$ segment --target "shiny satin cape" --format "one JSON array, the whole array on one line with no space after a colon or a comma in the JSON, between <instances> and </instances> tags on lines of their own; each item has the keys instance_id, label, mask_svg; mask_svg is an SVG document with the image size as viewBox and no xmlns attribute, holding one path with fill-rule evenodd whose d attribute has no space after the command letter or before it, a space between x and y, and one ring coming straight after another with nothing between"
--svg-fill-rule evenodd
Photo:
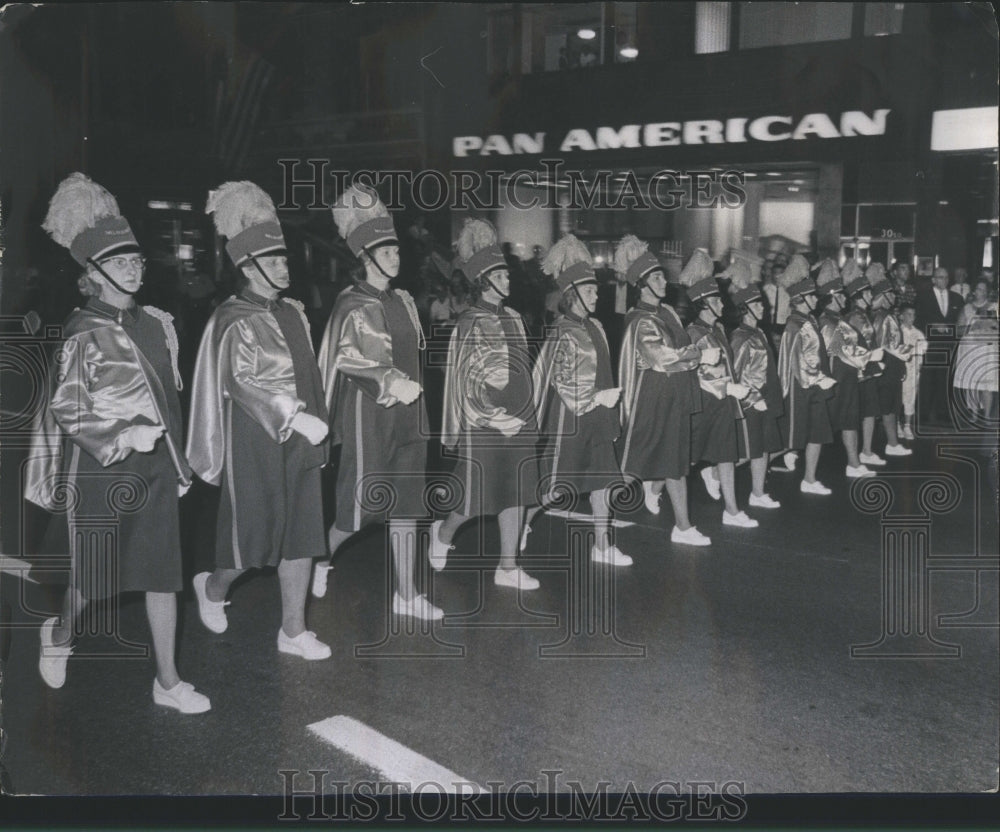
<instances>
[{"instance_id":1,"label":"shiny satin cape","mask_svg":"<svg viewBox=\"0 0 1000 832\"><path fill-rule=\"evenodd\" d=\"M794 311L788 317L780 345L778 371L781 382L783 396L788 397L793 387L793 381L803 389L814 386L827 377L822 365L821 337L816 320L800 312Z\"/></svg>"},{"instance_id":2,"label":"shiny satin cape","mask_svg":"<svg viewBox=\"0 0 1000 832\"><path fill-rule=\"evenodd\" d=\"M65 325L65 341L58 352L47 403L35 417L31 450L26 465L25 499L51 511L59 510L65 503L60 497L63 438L67 436L106 468L125 459L134 449L124 441L126 428L139 425L166 426L167 401L165 392L155 371L121 326L105 316L85 308L73 310ZM180 481L187 482L190 472L186 462L167 431L163 435ZM151 314L163 323L165 340L169 340L167 328L172 326L164 313L156 310Z\"/></svg>"},{"instance_id":3,"label":"shiny satin cape","mask_svg":"<svg viewBox=\"0 0 1000 832\"><path fill-rule=\"evenodd\" d=\"M621 420L623 425L628 423L641 372L648 369L668 375L695 369L699 363L697 359L682 359L681 354L687 347L674 344L669 332L658 315L647 309L636 307L628 312L625 318L625 330L619 358L619 383L622 389L621 398ZM684 327L675 311L670 306L663 306L677 321L679 328Z\"/></svg>"},{"instance_id":4,"label":"shiny satin cape","mask_svg":"<svg viewBox=\"0 0 1000 832\"><path fill-rule=\"evenodd\" d=\"M596 407L597 351L583 322L563 315L557 318L550 330L537 358L532 375L536 412L540 426L544 424L545 409L550 405L550 392L553 387L568 409L578 416L588 413ZM598 320L590 318L607 345L607 340L603 328Z\"/></svg>"},{"instance_id":5,"label":"shiny satin cape","mask_svg":"<svg viewBox=\"0 0 1000 832\"><path fill-rule=\"evenodd\" d=\"M760 330L741 324L733 332L730 338L731 347L734 354L733 369L737 381L750 388L750 393L742 403L744 409L748 409L765 398L764 391L767 381L767 371L771 356L765 336Z\"/></svg>"},{"instance_id":6,"label":"shiny satin cape","mask_svg":"<svg viewBox=\"0 0 1000 832\"><path fill-rule=\"evenodd\" d=\"M227 442L224 403L228 398L238 403L265 431L274 442L283 443L292 435L291 420L307 406L297 395L293 362L287 343L273 314L260 304L233 295L217 308L205 328L197 356L193 380L187 449L187 455L194 472L207 483L219 485L224 464ZM299 311L308 335L309 328L300 303L285 299Z\"/></svg>"},{"instance_id":7,"label":"shiny satin cape","mask_svg":"<svg viewBox=\"0 0 1000 832\"><path fill-rule=\"evenodd\" d=\"M318 361L326 397L326 404L332 420L333 445L339 444L343 440L334 414L341 412L338 405L346 389L341 378L347 376L378 404L387 408L396 404L399 400L389 392L390 383L397 379L409 379L408 375L394 366L391 340L380 298L352 286L341 292L337 299L323 336ZM415 304L411 295L403 290L394 290L404 303L418 337L419 348L424 349L424 339Z\"/></svg>"},{"instance_id":8,"label":"shiny satin cape","mask_svg":"<svg viewBox=\"0 0 1000 832\"><path fill-rule=\"evenodd\" d=\"M462 432L474 427L500 430L514 424L516 419L503 408L494 405L491 400L490 390L504 390L509 382L509 351L500 316L491 311L471 306L460 314L449 341L448 362L445 375L442 432L442 444L449 448L457 444ZM504 308L504 314L509 317L526 341L525 332L520 314Z\"/></svg>"},{"instance_id":9,"label":"shiny satin cape","mask_svg":"<svg viewBox=\"0 0 1000 832\"><path fill-rule=\"evenodd\" d=\"M862 346L860 333L841 316L827 311L821 318L821 334L829 355L831 359L835 357L842 361L846 366L856 368L859 380L864 377L864 369L871 359L871 351Z\"/></svg>"}]
</instances>

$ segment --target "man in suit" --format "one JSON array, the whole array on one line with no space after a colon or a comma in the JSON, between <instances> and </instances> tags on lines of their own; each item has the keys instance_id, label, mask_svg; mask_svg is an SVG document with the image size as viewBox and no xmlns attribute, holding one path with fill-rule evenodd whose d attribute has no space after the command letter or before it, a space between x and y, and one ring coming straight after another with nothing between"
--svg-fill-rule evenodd
<instances>
[{"instance_id":1,"label":"man in suit","mask_svg":"<svg viewBox=\"0 0 1000 832\"><path fill-rule=\"evenodd\" d=\"M928 353L948 354L947 364L928 361L921 375L919 397L921 418L926 422L941 424L950 424L951 420L948 404L952 393L952 360L958 338L956 326L964 301L958 293L949 290L949 275L947 269L940 267L933 271L931 288L918 293L916 304L917 327L927 336Z\"/></svg>"}]
</instances>

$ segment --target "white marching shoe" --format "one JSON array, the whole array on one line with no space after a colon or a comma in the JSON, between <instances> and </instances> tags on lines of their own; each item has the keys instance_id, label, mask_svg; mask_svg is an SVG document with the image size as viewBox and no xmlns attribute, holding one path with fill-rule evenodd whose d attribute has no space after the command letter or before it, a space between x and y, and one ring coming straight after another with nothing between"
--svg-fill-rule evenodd
<instances>
[{"instance_id":1,"label":"white marching shoe","mask_svg":"<svg viewBox=\"0 0 1000 832\"><path fill-rule=\"evenodd\" d=\"M767 493L757 496L751 493L748 501L748 505L755 508L774 509L780 508L781 503L773 498Z\"/></svg>"},{"instance_id":2,"label":"white marching shoe","mask_svg":"<svg viewBox=\"0 0 1000 832\"><path fill-rule=\"evenodd\" d=\"M528 591L538 589L540 585L539 581L535 578L531 576L519 567L508 569L498 567L495 572L494 577L494 582L496 586L506 587Z\"/></svg>"},{"instance_id":3,"label":"white marching shoe","mask_svg":"<svg viewBox=\"0 0 1000 832\"><path fill-rule=\"evenodd\" d=\"M211 704L208 697L196 691L193 685L187 682L180 681L173 688L165 689L161 686L158 680L154 678L152 696L155 704L174 709L183 714L194 714L205 713L211 709Z\"/></svg>"},{"instance_id":4,"label":"white marching shoe","mask_svg":"<svg viewBox=\"0 0 1000 832\"><path fill-rule=\"evenodd\" d=\"M681 544L695 546L707 546L711 545L711 541L709 537L701 533L694 525L683 531L676 526L673 527L671 534L671 542Z\"/></svg>"},{"instance_id":5,"label":"white marching shoe","mask_svg":"<svg viewBox=\"0 0 1000 832\"><path fill-rule=\"evenodd\" d=\"M744 511L740 511L735 514L730 514L724 510L723 515L723 525L735 526L745 528L755 528L759 526L759 522L749 517Z\"/></svg>"},{"instance_id":6,"label":"white marching shoe","mask_svg":"<svg viewBox=\"0 0 1000 832\"><path fill-rule=\"evenodd\" d=\"M332 654L331 648L326 644L320 641L312 631L304 631L294 638L287 636L281 627L277 637L277 647L280 652L292 655L296 655L308 660L321 660L329 658Z\"/></svg>"},{"instance_id":7,"label":"white marching shoe","mask_svg":"<svg viewBox=\"0 0 1000 832\"><path fill-rule=\"evenodd\" d=\"M902 457L912 455L913 450L899 444L894 445L887 445L884 451L886 456L893 456Z\"/></svg>"},{"instance_id":8,"label":"white marching shoe","mask_svg":"<svg viewBox=\"0 0 1000 832\"><path fill-rule=\"evenodd\" d=\"M833 491L817 480L811 483L804 480L801 481L800 490L803 493L818 495L830 495Z\"/></svg>"},{"instance_id":9,"label":"white marching shoe","mask_svg":"<svg viewBox=\"0 0 1000 832\"><path fill-rule=\"evenodd\" d=\"M648 512L653 515L658 515L660 512L660 502L663 492L655 493L652 490L652 482L643 482L644 503Z\"/></svg>"},{"instance_id":10,"label":"white marching shoe","mask_svg":"<svg viewBox=\"0 0 1000 832\"><path fill-rule=\"evenodd\" d=\"M864 465L868 465L883 466L887 464L885 459L874 453L867 453L863 452L859 454L859 461Z\"/></svg>"},{"instance_id":11,"label":"white marching shoe","mask_svg":"<svg viewBox=\"0 0 1000 832\"><path fill-rule=\"evenodd\" d=\"M394 594L392 605L393 613L400 616L407 616L423 620L432 621L440 620L445 616L443 611L429 602L425 595L416 595L407 602L398 592Z\"/></svg>"},{"instance_id":12,"label":"white marching shoe","mask_svg":"<svg viewBox=\"0 0 1000 832\"><path fill-rule=\"evenodd\" d=\"M848 465L845 472L847 478L862 478L876 476L876 473L863 464L855 467Z\"/></svg>"},{"instance_id":13,"label":"white marching shoe","mask_svg":"<svg viewBox=\"0 0 1000 832\"><path fill-rule=\"evenodd\" d=\"M46 620L42 625L40 632L40 643L39 670L44 682L53 689L60 689L65 684L67 661L72 652L72 648L69 644L60 646L55 645L52 640L52 630L59 621L59 617L53 617Z\"/></svg>"},{"instance_id":14,"label":"white marching shoe","mask_svg":"<svg viewBox=\"0 0 1000 832\"><path fill-rule=\"evenodd\" d=\"M613 544L604 549L600 549L595 545L591 551L591 559L596 563L603 563L618 567L626 567L632 565L633 561L631 557L622 552Z\"/></svg>"},{"instance_id":15,"label":"white marching shoe","mask_svg":"<svg viewBox=\"0 0 1000 832\"><path fill-rule=\"evenodd\" d=\"M442 571L447 562L448 554L455 546L446 544L441 541L439 537L439 532L444 520L438 520L431 523L428 553L428 559L431 566L435 571Z\"/></svg>"},{"instance_id":16,"label":"white marching shoe","mask_svg":"<svg viewBox=\"0 0 1000 832\"><path fill-rule=\"evenodd\" d=\"M715 477L713 465L701 469L700 473L708 493L713 500L718 501L721 497L721 488L720 481Z\"/></svg>"},{"instance_id":17,"label":"white marching shoe","mask_svg":"<svg viewBox=\"0 0 1000 832\"><path fill-rule=\"evenodd\" d=\"M332 564L319 562L315 564L311 589L312 597L319 598L324 598L327 592L328 582L328 575L333 568Z\"/></svg>"},{"instance_id":18,"label":"white marching shoe","mask_svg":"<svg viewBox=\"0 0 1000 832\"><path fill-rule=\"evenodd\" d=\"M218 602L212 601L207 597L206 583L210 576L210 572L203 572L194 576L192 583L197 602L200 619L206 628L215 633L220 634L226 631L228 624L225 608L230 603L225 601Z\"/></svg>"}]
</instances>

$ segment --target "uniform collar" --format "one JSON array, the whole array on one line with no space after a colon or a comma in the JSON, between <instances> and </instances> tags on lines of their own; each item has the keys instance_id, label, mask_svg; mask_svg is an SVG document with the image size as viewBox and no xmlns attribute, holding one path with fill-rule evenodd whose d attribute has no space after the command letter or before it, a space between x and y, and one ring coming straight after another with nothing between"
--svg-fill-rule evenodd
<instances>
[{"instance_id":1,"label":"uniform collar","mask_svg":"<svg viewBox=\"0 0 1000 832\"><path fill-rule=\"evenodd\" d=\"M88 303L88 308L98 313L114 320L121 325L134 325L138 321L140 309L138 305L133 301L128 308L122 309L109 304L97 297L91 297Z\"/></svg>"},{"instance_id":2,"label":"uniform collar","mask_svg":"<svg viewBox=\"0 0 1000 832\"><path fill-rule=\"evenodd\" d=\"M636 308L641 310L648 311L655 313L659 312L661 307L659 304L655 305L641 300L636 303Z\"/></svg>"},{"instance_id":3,"label":"uniform collar","mask_svg":"<svg viewBox=\"0 0 1000 832\"><path fill-rule=\"evenodd\" d=\"M254 292L248 288L244 288L239 294L240 297L256 305L264 308L271 312L279 305L279 299L277 296L273 298L267 298Z\"/></svg>"},{"instance_id":4,"label":"uniform collar","mask_svg":"<svg viewBox=\"0 0 1000 832\"><path fill-rule=\"evenodd\" d=\"M481 298L476 302L475 307L492 313L496 315L500 315L503 313L504 307L502 302L494 305L487 302Z\"/></svg>"},{"instance_id":5,"label":"uniform collar","mask_svg":"<svg viewBox=\"0 0 1000 832\"><path fill-rule=\"evenodd\" d=\"M379 290L366 280L357 283L356 287L362 292L373 298L384 299L392 297L394 293L391 286L384 290Z\"/></svg>"},{"instance_id":6,"label":"uniform collar","mask_svg":"<svg viewBox=\"0 0 1000 832\"><path fill-rule=\"evenodd\" d=\"M585 317L581 317L572 312L568 311L564 314L566 318L579 324L585 323L589 316Z\"/></svg>"}]
</instances>

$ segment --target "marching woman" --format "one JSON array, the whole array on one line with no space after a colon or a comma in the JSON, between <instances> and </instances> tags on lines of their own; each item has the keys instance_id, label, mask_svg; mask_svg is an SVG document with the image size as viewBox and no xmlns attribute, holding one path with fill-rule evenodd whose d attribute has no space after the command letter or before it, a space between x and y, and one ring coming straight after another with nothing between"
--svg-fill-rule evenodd
<instances>
[{"instance_id":1,"label":"marching woman","mask_svg":"<svg viewBox=\"0 0 1000 832\"><path fill-rule=\"evenodd\" d=\"M619 432L619 419L616 407L621 391L614 384L608 343L602 325L591 316L596 308L598 292L591 256L585 245L569 233L554 244L542 262L542 270L555 278L559 293L558 306L559 314L542 347L532 372L536 406L544 437L544 454L540 472L547 505L568 491L572 495L590 494L596 543L591 550L592 561L617 566L630 566L633 559L621 552L612 540L610 489L623 483L614 444ZM529 510L529 522L538 509Z\"/></svg>"},{"instance_id":2,"label":"marching woman","mask_svg":"<svg viewBox=\"0 0 1000 832\"><path fill-rule=\"evenodd\" d=\"M878 347L876 334L870 316L871 293L868 281L860 266L852 259L845 264L842 277L845 287L845 293L850 300L851 308L844 318L857 334L859 346L866 350L874 350ZM884 359L867 364L859 383L859 406L861 418L862 449L859 455L859 461L866 466L884 466L887 462L872 451L875 422L881 411L877 380L885 371Z\"/></svg>"},{"instance_id":3,"label":"marching woman","mask_svg":"<svg viewBox=\"0 0 1000 832\"><path fill-rule=\"evenodd\" d=\"M390 287L400 267L398 241L391 217L373 189L351 185L331 208L337 229L364 268L364 276L339 295L323 336L319 357L333 433L333 442L341 445L336 486L336 518L328 537L330 555L364 526L388 514L396 587L392 605L393 614L427 620L441 620L444 612L415 590L416 519L427 515L424 500L427 449L426 414L421 385L421 354L425 345L415 303L409 293ZM313 595L325 596L329 563L320 561L314 570Z\"/></svg>"},{"instance_id":4,"label":"marching woman","mask_svg":"<svg viewBox=\"0 0 1000 832\"><path fill-rule=\"evenodd\" d=\"M899 443L898 428L898 414L902 407L902 386L906 371L906 363L913 349L904 343L901 324L893 308L896 299L893 288L886 275L881 263L873 263L865 270L872 294L872 322L877 346L884 351L885 370L876 380L879 404L879 412L887 439L885 451L886 456L909 456L913 451Z\"/></svg>"},{"instance_id":5,"label":"marching woman","mask_svg":"<svg viewBox=\"0 0 1000 832\"><path fill-rule=\"evenodd\" d=\"M828 410L828 403L835 380L828 375L828 361L818 323L813 315L809 297L815 295L815 285L810 275L809 265L803 256L796 254L778 278L779 285L784 288L790 300L791 309L780 344L778 368L784 402L784 413L781 422L785 447L794 451L805 449L804 477L800 485L800 492L828 496L832 491L815 478L822 445L832 442L832 432Z\"/></svg>"},{"instance_id":6,"label":"marching woman","mask_svg":"<svg viewBox=\"0 0 1000 832\"><path fill-rule=\"evenodd\" d=\"M226 597L233 582L249 568L277 567L282 604L281 624L276 639L278 651L310 660L324 660L332 650L305 627L305 608L313 559L323 553L321 469L328 461L326 412L323 389L302 304L277 297L290 283L284 238L271 197L252 182L227 182L208 194L206 207L242 280L240 290L217 307L204 331L196 362L190 418L188 454L195 472L207 483L221 485L214 571L195 574L193 584L202 623L215 634L227 630Z\"/></svg>"},{"instance_id":7,"label":"marching woman","mask_svg":"<svg viewBox=\"0 0 1000 832\"><path fill-rule=\"evenodd\" d=\"M534 590L540 583L515 564L525 505L535 503L538 480L537 465L538 436L527 339L520 314L503 306L511 288L508 269L493 226L481 219L467 219L457 243L459 260L456 275L475 302L460 315L450 340L444 390L442 445L455 449L459 459L456 472L464 486L464 506L431 526L429 559L432 567L439 570L445 566L448 550L458 528L475 515L496 515L499 523L501 556L493 579L497 586Z\"/></svg>"},{"instance_id":8,"label":"marching woman","mask_svg":"<svg viewBox=\"0 0 1000 832\"><path fill-rule=\"evenodd\" d=\"M673 509L675 524L671 533L671 542L707 546L711 540L691 525L688 512L687 476L691 465L691 416L700 410L702 397L697 372L702 350L693 345L677 313L663 302L666 293L667 281L661 265L645 243L633 235L626 235L617 246L614 259L615 271L640 292L638 301L626 315L624 336L619 359L619 379L622 389L622 433L617 443L623 472L642 481L646 507L653 515L660 512L660 497L665 487Z\"/></svg>"},{"instance_id":9,"label":"marching woman","mask_svg":"<svg viewBox=\"0 0 1000 832\"><path fill-rule=\"evenodd\" d=\"M680 281L699 316L686 328L690 339L701 351L701 361L698 368L699 383L703 392L701 411L693 416L692 437L692 458L710 463L700 472L711 498L724 500L723 524L753 529L760 524L738 508L735 492L735 463L739 458L738 425L744 418L741 402L749 396L750 389L736 380L730 345L721 321L723 306L718 283L714 275L714 265L705 249L696 249L680 275Z\"/></svg>"},{"instance_id":10,"label":"marching woman","mask_svg":"<svg viewBox=\"0 0 1000 832\"><path fill-rule=\"evenodd\" d=\"M143 591L157 669L151 692L155 703L188 714L210 711L210 700L180 678L175 664L176 594L183 587L178 499L190 486L190 469L183 453L176 335L169 315L155 308L136 305L133 297L142 284L144 260L136 240L113 195L81 173L74 173L61 183L50 204L43 228L85 269L77 284L89 301L70 315L65 327L66 340L59 351L50 398L36 425L35 446L27 464L26 498L66 517L66 527L51 525L52 532L67 533L72 570L60 617L49 618L42 624L39 669L44 682L54 689L63 687L76 623L88 602L122 592ZM117 538L110 552L95 535L77 531L78 517L106 516L110 510L117 513Z\"/></svg>"},{"instance_id":11,"label":"marching woman","mask_svg":"<svg viewBox=\"0 0 1000 832\"><path fill-rule=\"evenodd\" d=\"M845 303L843 279L834 262L829 258L819 263L816 284L818 295L826 300L826 306L819 319L823 341L830 361L830 374L838 382L829 403L829 411L832 430L840 432L847 458L846 477L853 478L873 476L874 472L865 466L858 457L858 435L861 423L860 396L859 384L865 377L866 372L879 370L882 351L866 349L861 343L861 335L841 316ZM854 279L857 270L849 267L853 260L844 269Z\"/></svg>"},{"instance_id":12,"label":"marching woman","mask_svg":"<svg viewBox=\"0 0 1000 832\"><path fill-rule=\"evenodd\" d=\"M759 327L764 315L764 300L760 287L760 277L744 259L737 257L725 273L730 277L729 296L741 315L741 323L730 336L735 379L749 389L749 395L743 400L744 416L737 433L740 459L750 459L751 481L750 507L775 509L780 507L780 502L774 499L764 490L768 463L772 454L779 452L784 448L778 422L783 412L783 404L775 357L768 339Z\"/></svg>"}]
</instances>

